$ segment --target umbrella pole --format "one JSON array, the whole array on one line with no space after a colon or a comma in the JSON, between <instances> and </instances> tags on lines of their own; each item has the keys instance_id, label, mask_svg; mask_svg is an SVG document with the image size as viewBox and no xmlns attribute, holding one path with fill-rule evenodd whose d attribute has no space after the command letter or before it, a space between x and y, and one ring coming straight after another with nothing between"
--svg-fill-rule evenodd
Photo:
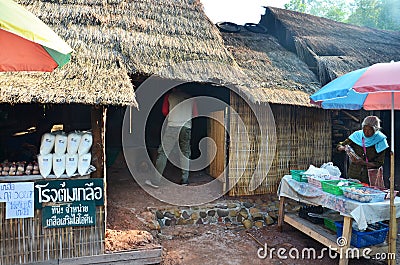
<instances>
[{"instance_id":1,"label":"umbrella pole","mask_svg":"<svg viewBox=\"0 0 400 265\"><path fill-rule=\"evenodd\" d=\"M395 260L393 256L396 254L396 246L397 228L396 211L396 207L394 203L394 189L395 185L394 170L394 136L394 92L392 92L391 116L391 141L390 164L390 212L389 235L389 249L388 253L390 253L388 261L389 265L395 264Z\"/></svg>"}]
</instances>

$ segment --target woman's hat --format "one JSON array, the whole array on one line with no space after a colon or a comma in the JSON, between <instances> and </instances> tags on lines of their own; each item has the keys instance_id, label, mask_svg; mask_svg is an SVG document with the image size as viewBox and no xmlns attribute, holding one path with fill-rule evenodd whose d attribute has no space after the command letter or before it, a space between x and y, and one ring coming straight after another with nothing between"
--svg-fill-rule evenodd
<instances>
[{"instance_id":1,"label":"woman's hat","mask_svg":"<svg viewBox=\"0 0 400 265\"><path fill-rule=\"evenodd\" d=\"M375 132L381 129L380 124L380 119L376 116L368 116L363 120L362 125L362 127L367 126L371 126L374 130Z\"/></svg>"}]
</instances>

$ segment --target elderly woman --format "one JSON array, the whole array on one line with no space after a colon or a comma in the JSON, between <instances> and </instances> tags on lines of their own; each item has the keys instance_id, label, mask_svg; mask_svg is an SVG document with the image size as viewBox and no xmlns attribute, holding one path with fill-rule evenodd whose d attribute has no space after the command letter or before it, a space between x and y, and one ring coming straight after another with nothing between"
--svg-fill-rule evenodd
<instances>
[{"instance_id":1,"label":"elderly woman","mask_svg":"<svg viewBox=\"0 0 400 265\"><path fill-rule=\"evenodd\" d=\"M386 138L387 138L380 130L380 119L375 116L367 116L362 123L362 130L355 131L344 141L339 143L337 147L338 151L344 151L347 144L351 147L359 158L357 159L353 159L348 169L348 178L356 179L369 184L368 169L378 168L383 165L385 157L385 150L389 147Z\"/></svg>"}]
</instances>

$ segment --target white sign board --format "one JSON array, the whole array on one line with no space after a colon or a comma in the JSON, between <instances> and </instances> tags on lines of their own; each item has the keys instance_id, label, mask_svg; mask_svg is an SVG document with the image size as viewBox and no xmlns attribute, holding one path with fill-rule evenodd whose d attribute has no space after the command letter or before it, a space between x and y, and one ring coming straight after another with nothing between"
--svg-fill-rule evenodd
<instances>
[{"instance_id":1,"label":"white sign board","mask_svg":"<svg viewBox=\"0 0 400 265\"><path fill-rule=\"evenodd\" d=\"M6 202L6 219L19 218L23 218L34 217L34 182L18 182L16 183L0 183L0 202Z\"/></svg>"}]
</instances>

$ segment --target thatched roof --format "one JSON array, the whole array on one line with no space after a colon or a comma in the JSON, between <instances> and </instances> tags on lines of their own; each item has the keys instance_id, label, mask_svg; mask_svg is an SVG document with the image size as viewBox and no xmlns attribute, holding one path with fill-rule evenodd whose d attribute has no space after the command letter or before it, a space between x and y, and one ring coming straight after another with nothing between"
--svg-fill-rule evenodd
<instances>
[{"instance_id":1,"label":"thatched roof","mask_svg":"<svg viewBox=\"0 0 400 265\"><path fill-rule=\"evenodd\" d=\"M233 55L237 63L243 70L256 84L255 88L248 89L248 93L253 94L259 101L263 102L304 106L311 106L309 96L318 90L320 86L319 82L315 74L308 69L307 65L294 54L281 46L275 37L268 34L254 33L242 28L239 33L229 33L221 32L223 38L228 49Z\"/></svg>"},{"instance_id":2,"label":"thatched roof","mask_svg":"<svg viewBox=\"0 0 400 265\"><path fill-rule=\"evenodd\" d=\"M299 57L308 64L310 68L318 74L322 85L341 75L350 71L377 63L381 62L400 61L400 32L396 31L388 31L356 26L333 21L331 20L297 12L276 8L268 7L260 22L263 26L267 27L269 32L278 38L279 42L286 48L298 54Z\"/></svg>"},{"instance_id":3,"label":"thatched roof","mask_svg":"<svg viewBox=\"0 0 400 265\"><path fill-rule=\"evenodd\" d=\"M215 26L206 18L198 1L186 0L162 0L158 1L148 0L64 0L60 1L40 0L18 0L24 6L41 19L68 42L75 51L72 55L72 61L62 68L50 73L0 73L0 101L12 103L34 102L47 103L76 103L93 104L136 105L133 88L129 78L138 75L151 75L170 65L192 60L200 60L191 71L168 72L167 77L191 81L206 81L213 78L226 79L219 76L220 70L207 69L207 75L196 75L208 66L206 61L212 61L236 67L233 58L226 50ZM190 72L197 73L194 78Z\"/></svg>"}]
</instances>

